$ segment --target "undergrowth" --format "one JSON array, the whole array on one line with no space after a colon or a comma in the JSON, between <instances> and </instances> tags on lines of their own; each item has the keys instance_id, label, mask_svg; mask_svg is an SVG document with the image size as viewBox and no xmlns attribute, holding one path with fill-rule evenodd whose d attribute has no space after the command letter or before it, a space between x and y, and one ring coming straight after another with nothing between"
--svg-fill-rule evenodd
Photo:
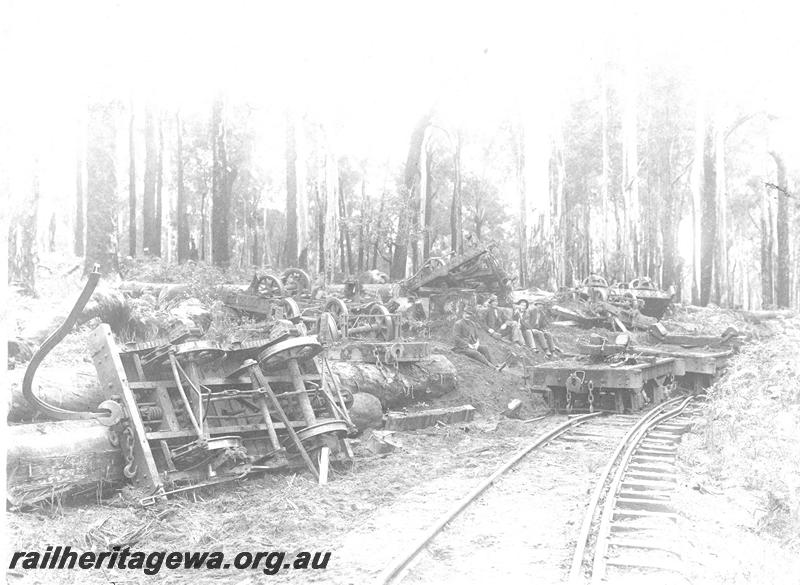
<instances>
[{"instance_id":1,"label":"undergrowth","mask_svg":"<svg viewBox=\"0 0 800 585\"><path fill-rule=\"evenodd\" d=\"M723 379L709 390L709 423L705 430L706 447L711 452L713 463L712 473L721 479L740 482L743 487L761 492L763 513L760 519L760 528L787 540L791 546L800 546L800 418L800 320L787 320L785 331L766 342L745 346L741 354L735 357Z\"/></svg>"}]
</instances>

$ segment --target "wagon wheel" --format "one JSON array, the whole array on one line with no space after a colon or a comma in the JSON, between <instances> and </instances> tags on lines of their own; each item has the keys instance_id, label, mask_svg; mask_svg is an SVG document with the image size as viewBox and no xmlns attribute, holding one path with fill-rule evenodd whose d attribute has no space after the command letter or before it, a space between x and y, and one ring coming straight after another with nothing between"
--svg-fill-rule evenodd
<instances>
[{"instance_id":1,"label":"wagon wheel","mask_svg":"<svg viewBox=\"0 0 800 585\"><path fill-rule=\"evenodd\" d=\"M281 307L283 311L283 319L291 320L301 316L301 311L298 304L294 299L290 298L284 298L281 303Z\"/></svg>"},{"instance_id":2,"label":"wagon wheel","mask_svg":"<svg viewBox=\"0 0 800 585\"><path fill-rule=\"evenodd\" d=\"M193 341L171 346L166 346L156 349L149 355L144 357L142 364L144 368L149 370L154 367L164 367L170 363L170 356L173 352L178 361L182 363L187 363L204 364L209 363L226 355L226 351L217 343L212 341Z\"/></svg>"},{"instance_id":3,"label":"wagon wheel","mask_svg":"<svg viewBox=\"0 0 800 585\"><path fill-rule=\"evenodd\" d=\"M293 338L280 342L266 349L259 354L258 360L261 367L265 371L278 368L290 360L296 360L300 362L308 360L312 358L321 352L323 348L321 344L312 337L305 336Z\"/></svg>"},{"instance_id":4,"label":"wagon wheel","mask_svg":"<svg viewBox=\"0 0 800 585\"><path fill-rule=\"evenodd\" d=\"M341 339L336 318L330 312L322 312L317 321L317 335L322 343L336 343Z\"/></svg>"},{"instance_id":5,"label":"wagon wheel","mask_svg":"<svg viewBox=\"0 0 800 585\"><path fill-rule=\"evenodd\" d=\"M313 452L326 444L325 437L329 436L333 438L342 437L346 435L348 431L347 423L341 420L333 419L318 419L316 423L301 430L297 431L297 436L308 452ZM296 446L292 443L288 448L289 451L296 452Z\"/></svg>"},{"instance_id":6,"label":"wagon wheel","mask_svg":"<svg viewBox=\"0 0 800 585\"><path fill-rule=\"evenodd\" d=\"M369 310L368 316L368 321L371 325L380 327L372 330L372 335L377 339L385 341L392 341L396 336L396 330L394 320L389 311L383 304L378 303L374 303Z\"/></svg>"},{"instance_id":7,"label":"wagon wheel","mask_svg":"<svg viewBox=\"0 0 800 585\"><path fill-rule=\"evenodd\" d=\"M258 282L257 290L258 294L269 296L283 297L286 293L280 278L274 275L268 274L261 277Z\"/></svg>"},{"instance_id":8,"label":"wagon wheel","mask_svg":"<svg viewBox=\"0 0 800 585\"><path fill-rule=\"evenodd\" d=\"M310 290L311 281L309 275L301 269L297 268L289 268L282 273L281 280L287 294L294 296L306 291Z\"/></svg>"},{"instance_id":9,"label":"wagon wheel","mask_svg":"<svg viewBox=\"0 0 800 585\"><path fill-rule=\"evenodd\" d=\"M649 277L640 277L631 281L629 286L633 289L652 290L656 290L655 284L653 282Z\"/></svg>"},{"instance_id":10,"label":"wagon wheel","mask_svg":"<svg viewBox=\"0 0 800 585\"><path fill-rule=\"evenodd\" d=\"M193 341L180 344L175 346L175 354L178 360L183 363L188 362L199 364L206 364L225 356L226 352L222 349L218 343L210 341Z\"/></svg>"},{"instance_id":11,"label":"wagon wheel","mask_svg":"<svg viewBox=\"0 0 800 585\"><path fill-rule=\"evenodd\" d=\"M344 331L348 324L349 310L346 304L343 300L336 297L332 297L326 301L323 310L331 315L339 326L340 331L344 332Z\"/></svg>"}]
</instances>

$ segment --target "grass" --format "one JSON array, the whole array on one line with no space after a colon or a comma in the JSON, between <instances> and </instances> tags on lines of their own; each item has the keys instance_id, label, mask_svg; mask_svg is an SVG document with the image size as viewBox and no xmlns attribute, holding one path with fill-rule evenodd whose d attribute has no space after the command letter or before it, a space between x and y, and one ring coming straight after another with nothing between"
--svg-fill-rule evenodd
<instances>
[{"instance_id":1,"label":"grass","mask_svg":"<svg viewBox=\"0 0 800 585\"><path fill-rule=\"evenodd\" d=\"M738 485L758 492L761 502L759 528L787 541L790 545L800 547L800 431L800 360L798 349L800 345L800 319L785 320L785 329L770 340L745 346L741 354L735 357L723 379L709 390L708 423L705 429L705 444L712 457L711 473L726 485Z\"/></svg>"}]
</instances>

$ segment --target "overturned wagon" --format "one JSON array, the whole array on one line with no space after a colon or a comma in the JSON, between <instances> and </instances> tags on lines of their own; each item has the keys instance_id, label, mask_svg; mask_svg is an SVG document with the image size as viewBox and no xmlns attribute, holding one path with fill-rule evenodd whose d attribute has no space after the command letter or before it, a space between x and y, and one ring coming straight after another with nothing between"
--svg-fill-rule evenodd
<instances>
[{"instance_id":1,"label":"overturned wagon","mask_svg":"<svg viewBox=\"0 0 800 585\"><path fill-rule=\"evenodd\" d=\"M557 412L571 412L577 409L592 411L605 410L619 413L639 411L646 403L660 404L675 387L675 377L684 375L684 366L680 359L669 357L629 359L618 365L581 361L576 359L547 363L525 368L526 381L533 391L543 393L551 408Z\"/></svg>"}]
</instances>

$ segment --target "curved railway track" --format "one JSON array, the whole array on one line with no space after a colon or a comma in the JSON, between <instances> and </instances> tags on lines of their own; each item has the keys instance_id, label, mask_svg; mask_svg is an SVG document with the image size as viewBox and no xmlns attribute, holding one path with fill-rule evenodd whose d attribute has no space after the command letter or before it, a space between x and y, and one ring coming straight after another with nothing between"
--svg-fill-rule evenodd
<instances>
[{"instance_id":1,"label":"curved railway track","mask_svg":"<svg viewBox=\"0 0 800 585\"><path fill-rule=\"evenodd\" d=\"M513 522L503 521L509 515L508 508L512 508L511 517L515 516L514 507L536 506L559 505L539 500L530 490L530 471L505 477L499 495L495 489L485 498L493 501L477 507L469 506L474 502L511 469L518 465L530 454L545 446L553 445L538 453L548 458L544 463L537 458L531 465L543 463L545 467L537 471L547 473L549 464L561 469L561 477L542 489L558 491L566 486L579 492L571 498L579 501L585 485L590 485L592 476L583 468L584 480L570 481L574 474L568 465L564 466L564 456L577 450L589 453L594 462L606 462L607 454L622 437L630 437L642 424L676 403L674 399L664 403L644 416L624 415L605 416L601 413L577 416L541 435L521 450L463 497L429 527L378 576L377 583L385 584L403 580L412 573L416 573L409 581L427 582L427 578L435 578L445 562L429 568L415 566L413 570L407 572L416 556L435 540L448 542L467 532L473 537L463 536L462 542L450 545L454 551L481 540L485 536L490 540L494 539L501 546L510 539L517 550L523 545L507 531L516 529ZM492 514L483 520L499 532L490 536L482 533L479 524L458 518L467 508L471 509L466 516ZM529 544L537 546L536 539L541 538L528 528L520 528ZM466 523L463 530L448 531L446 535L439 536L445 527L458 519L460 527ZM468 570L456 559L449 569L456 570ZM563 556L568 555L569 535L564 535ZM531 566L523 564L518 568L522 572L531 570ZM543 530L546 523L535 526ZM423 561L416 565L428 565Z\"/></svg>"},{"instance_id":2,"label":"curved railway track","mask_svg":"<svg viewBox=\"0 0 800 585\"><path fill-rule=\"evenodd\" d=\"M616 583L627 576L635 580L655 572L659 574L659 583L682 582L681 544L676 524L678 519L670 504L670 493L674 485L677 444L690 425L688 406L694 397L671 399L648 413L626 433L613 452L595 485L580 531L570 568L569 583L573 585L588 583L595 584L610 578Z\"/></svg>"}]
</instances>

